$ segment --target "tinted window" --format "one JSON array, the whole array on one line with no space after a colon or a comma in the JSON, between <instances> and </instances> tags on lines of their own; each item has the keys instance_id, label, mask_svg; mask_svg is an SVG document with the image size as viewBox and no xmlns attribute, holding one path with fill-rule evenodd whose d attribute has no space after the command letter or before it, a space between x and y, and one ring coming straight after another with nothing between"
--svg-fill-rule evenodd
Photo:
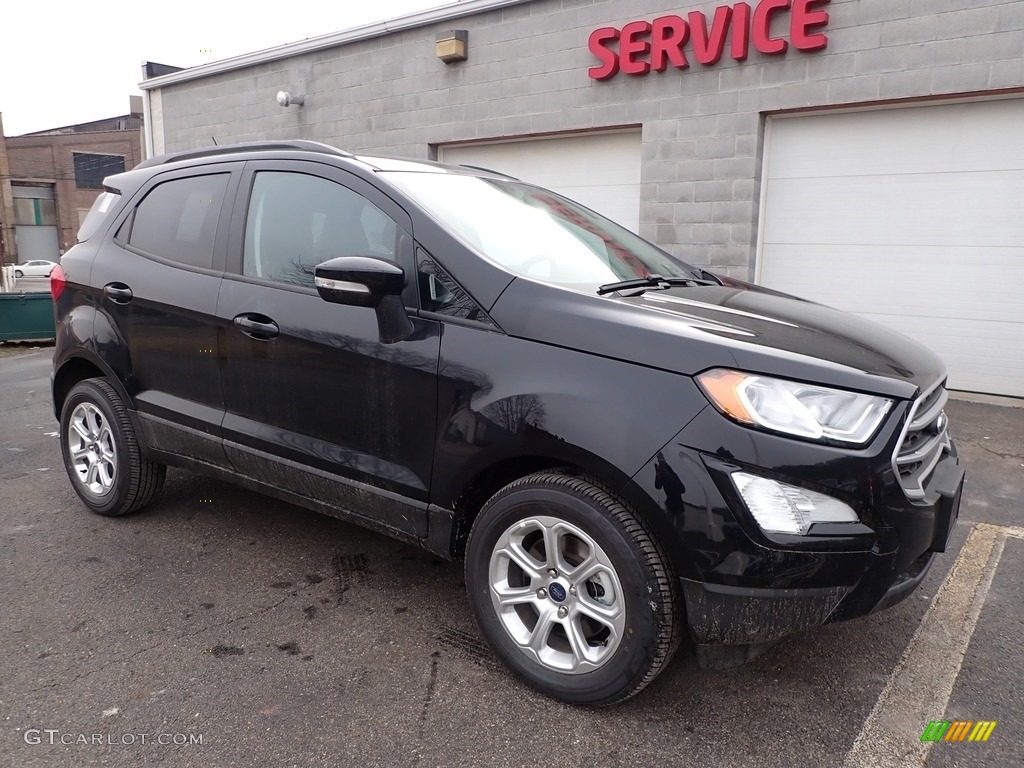
<instances>
[{"instance_id":1,"label":"tinted window","mask_svg":"<svg viewBox=\"0 0 1024 768\"><path fill-rule=\"evenodd\" d=\"M77 236L78 242L84 242L94 234L101 226L109 213L120 199L120 194L105 192L96 199L81 226Z\"/></svg>"},{"instance_id":2,"label":"tinted window","mask_svg":"<svg viewBox=\"0 0 1024 768\"><path fill-rule=\"evenodd\" d=\"M157 256L192 266L211 268L218 220L229 174L216 174L177 179L160 184L151 190L136 209L128 242L133 246Z\"/></svg>"},{"instance_id":3,"label":"tinted window","mask_svg":"<svg viewBox=\"0 0 1024 768\"><path fill-rule=\"evenodd\" d=\"M419 266L419 279L421 306L423 310L484 323L491 324L491 320L484 311L469 295L466 291L430 259L421 259Z\"/></svg>"},{"instance_id":4,"label":"tinted window","mask_svg":"<svg viewBox=\"0 0 1024 768\"><path fill-rule=\"evenodd\" d=\"M396 261L397 226L394 221L373 204L358 194L339 184L319 177L290 172L261 172L256 174L247 216L243 266L244 275L313 288L314 267L318 264L338 256L372 256Z\"/></svg>"}]
</instances>

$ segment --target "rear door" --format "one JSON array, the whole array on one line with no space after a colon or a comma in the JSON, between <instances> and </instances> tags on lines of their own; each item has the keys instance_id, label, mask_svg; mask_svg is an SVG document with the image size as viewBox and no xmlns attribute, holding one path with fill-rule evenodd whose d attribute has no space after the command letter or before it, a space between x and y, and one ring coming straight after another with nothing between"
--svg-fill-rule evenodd
<instances>
[{"instance_id":1,"label":"rear door","mask_svg":"<svg viewBox=\"0 0 1024 768\"><path fill-rule=\"evenodd\" d=\"M220 464L226 464L219 438L224 409L218 360L219 348L216 332L216 306L223 273L231 201L242 169L242 163L224 163L156 175L142 188L111 229L115 234L98 249L89 282L98 293L95 335L99 352L121 380L139 412L151 444ZM183 429L195 434L182 440Z\"/></svg>"},{"instance_id":2,"label":"rear door","mask_svg":"<svg viewBox=\"0 0 1024 768\"><path fill-rule=\"evenodd\" d=\"M223 335L224 431L227 453L240 473L392 529L423 537L426 532L426 513L435 434L440 323L413 317L413 337L394 344L381 344L374 310L328 303L321 299L313 286L314 265L338 256L370 256L395 261L413 276L411 221L403 209L373 186L337 168L314 162L270 161L248 162L240 187L229 248L228 270L221 291L217 315ZM415 280L409 279L406 304L415 313Z\"/></svg>"}]
</instances>

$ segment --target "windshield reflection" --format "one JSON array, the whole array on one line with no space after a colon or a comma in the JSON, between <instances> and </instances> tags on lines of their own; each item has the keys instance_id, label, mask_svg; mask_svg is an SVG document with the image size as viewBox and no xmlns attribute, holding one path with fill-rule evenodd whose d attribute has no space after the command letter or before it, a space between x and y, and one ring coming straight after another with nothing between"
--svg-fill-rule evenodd
<instances>
[{"instance_id":1,"label":"windshield reflection","mask_svg":"<svg viewBox=\"0 0 1024 768\"><path fill-rule=\"evenodd\" d=\"M418 173L392 172L388 177L468 245L485 257L514 273L565 287L591 291L598 285L657 274L665 276L692 276L691 267L599 214L553 192L521 182L451 173Z\"/></svg>"}]
</instances>

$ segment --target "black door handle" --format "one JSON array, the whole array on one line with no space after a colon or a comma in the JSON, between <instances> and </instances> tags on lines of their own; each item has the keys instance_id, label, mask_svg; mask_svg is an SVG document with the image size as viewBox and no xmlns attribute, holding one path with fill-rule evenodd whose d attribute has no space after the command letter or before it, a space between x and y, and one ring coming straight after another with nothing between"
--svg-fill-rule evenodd
<instances>
[{"instance_id":1,"label":"black door handle","mask_svg":"<svg viewBox=\"0 0 1024 768\"><path fill-rule=\"evenodd\" d=\"M129 287L122 283L115 282L105 285L103 289L104 294L115 303L120 304L126 304L131 301L133 297L133 293Z\"/></svg>"},{"instance_id":2,"label":"black door handle","mask_svg":"<svg viewBox=\"0 0 1024 768\"><path fill-rule=\"evenodd\" d=\"M264 341L272 339L279 335L279 326L271 319L261 315L242 314L235 317L234 322L241 332L254 339Z\"/></svg>"}]
</instances>

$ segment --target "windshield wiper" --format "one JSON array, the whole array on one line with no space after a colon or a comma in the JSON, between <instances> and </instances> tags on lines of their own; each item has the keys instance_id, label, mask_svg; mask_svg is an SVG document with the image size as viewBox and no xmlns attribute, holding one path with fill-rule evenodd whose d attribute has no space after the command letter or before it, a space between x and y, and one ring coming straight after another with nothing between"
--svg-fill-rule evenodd
<instances>
[{"instance_id":1,"label":"windshield wiper","mask_svg":"<svg viewBox=\"0 0 1024 768\"><path fill-rule=\"evenodd\" d=\"M603 295L621 290L658 288L663 289L675 286L685 285L690 286L720 285L714 281L699 279L695 277L676 276L668 277L656 274L652 274L643 278L611 283L600 286L597 290L597 295Z\"/></svg>"}]
</instances>

